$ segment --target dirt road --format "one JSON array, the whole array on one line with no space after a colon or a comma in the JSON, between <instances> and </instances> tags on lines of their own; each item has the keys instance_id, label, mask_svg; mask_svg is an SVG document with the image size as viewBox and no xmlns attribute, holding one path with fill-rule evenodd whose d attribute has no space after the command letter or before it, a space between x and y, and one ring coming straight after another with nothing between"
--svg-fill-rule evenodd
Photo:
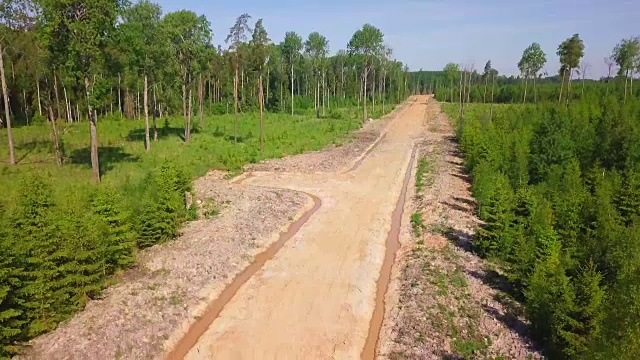
<instances>
[{"instance_id":1,"label":"dirt road","mask_svg":"<svg viewBox=\"0 0 640 360\"><path fill-rule=\"evenodd\" d=\"M242 180L243 186L260 186L284 188L305 192L317 196L321 202L320 208L284 246L279 252L239 289L204 333L190 332L185 336L199 339L184 357L189 359L290 358L359 358L365 347L376 302L377 283L385 255L385 244L392 225L392 215L398 202L412 157L415 140L420 137L423 127L423 117L427 106L427 97L416 97L390 124L382 141L353 169L331 174L306 174L254 172ZM185 354L173 353L178 358Z\"/></svg>"}]
</instances>

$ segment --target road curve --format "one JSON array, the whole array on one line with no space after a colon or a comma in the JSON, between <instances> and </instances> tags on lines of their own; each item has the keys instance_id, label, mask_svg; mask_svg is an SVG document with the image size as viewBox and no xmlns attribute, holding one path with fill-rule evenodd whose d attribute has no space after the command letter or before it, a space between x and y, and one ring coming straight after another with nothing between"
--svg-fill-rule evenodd
<instances>
[{"instance_id":1,"label":"road curve","mask_svg":"<svg viewBox=\"0 0 640 360\"><path fill-rule=\"evenodd\" d=\"M205 359L268 359L359 358L363 353L376 303L378 281L385 257L385 244L392 225L392 217L402 191L404 181L412 162L413 144L422 132L427 97L419 96L411 99L412 103L391 122L384 137L350 172L331 174L255 173L243 180L243 186L263 186L283 188L306 192L320 199L322 205L284 245L280 250L234 292L205 331L190 332L185 335L194 337L190 342L196 344L185 354L172 352L168 358Z\"/></svg>"}]
</instances>

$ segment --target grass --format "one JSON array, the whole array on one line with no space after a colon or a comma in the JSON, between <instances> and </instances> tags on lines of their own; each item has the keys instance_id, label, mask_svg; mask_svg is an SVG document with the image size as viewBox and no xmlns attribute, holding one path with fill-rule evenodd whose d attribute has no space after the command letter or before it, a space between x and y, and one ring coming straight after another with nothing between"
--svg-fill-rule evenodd
<instances>
[{"instance_id":1,"label":"grass","mask_svg":"<svg viewBox=\"0 0 640 360\"><path fill-rule=\"evenodd\" d=\"M416 193L419 197L422 191L426 185L430 185L430 181L426 178L431 172L431 167L426 157L421 156L418 161L418 167L416 173Z\"/></svg>"},{"instance_id":2,"label":"grass","mask_svg":"<svg viewBox=\"0 0 640 360\"><path fill-rule=\"evenodd\" d=\"M245 164L258 162L265 159L297 154L310 150L318 150L330 144L341 144L349 139L349 133L360 127L360 120L351 108L334 110L331 118L318 119L311 115L265 114L265 145L264 152L259 151L259 130L258 115L251 113L240 114L238 124L238 143L234 143L234 115L206 116L204 127L199 127L199 117L194 117L193 131L190 144L183 141L183 118L171 117L158 120L159 139L151 143L151 150L148 154L144 148L144 121L120 119L116 117L98 119L98 128L100 164L103 183L126 188L143 181L148 171L160 165L165 159L176 161L193 177L202 176L211 168L239 172ZM55 165L50 137L50 127L45 123L13 128L17 166L7 166L8 159L6 129L0 129L0 189L6 202L10 203L14 195L16 184L25 174L36 173L55 181L55 191L64 198L72 188L91 185L91 177L88 122L72 123L59 122L58 126L65 157L65 164L61 168Z\"/></svg>"},{"instance_id":3,"label":"grass","mask_svg":"<svg viewBox=\"0 0 640 360\"><path fill-rule=\"evenodd\" d=\"M422 235L422 231L426 228L422 219L422 214L419 212L415 212L417 213L412 214L410 222L412 227L412 232L415 237L419 237Z\"/></svg>"}]
</instances>

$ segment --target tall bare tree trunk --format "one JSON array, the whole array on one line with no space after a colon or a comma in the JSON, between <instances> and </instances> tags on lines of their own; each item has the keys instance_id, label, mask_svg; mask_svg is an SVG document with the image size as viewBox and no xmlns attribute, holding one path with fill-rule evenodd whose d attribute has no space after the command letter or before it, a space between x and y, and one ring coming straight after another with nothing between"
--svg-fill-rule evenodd
<instances>
[{"instance_id":1,"label":"tall bare tree trunk","mask_svg":"<svg viewBox=\"0 0 640 360\"><path fill-rule=\"evenodd\" d=\"M186 75L184 75L182 87L183 110L184 132L184 141L187 142L188 122L187 108L187 104L188 98L187 100L186 79Z\"/></svg>"},{"instance_id":2,"label":"tall bare tree trunk","mask_svg":"<svg viewBox=\"0 0 640 360\"><path fill-rule=\"evenodd\" d=\"M56 118L52 109L51 104L47 104L49 121L51 127L52 133L51 132L52 137L52 141L54 146L54 150L56 159L57 166L62 166L63 160L62 162L62 157L56 123Z\"/></svg>"},{"instance_id":3,"label":"tall bare tree trunk","mask_svg":"<svg viewBox=\"0 0 640 360\"><path fill-rule=\"evenodd\" d=\"M568 81L567 92L566 103L568 107L569 102L571 99L572 81L573 69L571 68L569 68L569 76Z\"/></svg>"},{"instance_id":4,"label":"tall bare tree trunk","mask_svg":"<svg viewBox=\"0 0 640 360\"><path fill-rule=\"evenodd\" d=\"M263 106L264 108L263 87L263 79L262 74L260 74L259 79L259 92L260 114L260 149L262 153L264 150L264 113Z\"/></svg>"},{"instance_id":5,"label":"tall bare tree trunk","mask_svg":"<svg viewBox=\"0 0 640 360\"><path fill-rule=\"evenodd\" d=\"M63 91L65 99L65 104L67 119L68 122L71 123L73 122L72 112L72 108L67 94L66 87L63 82Z\"/></svg>"},{"instance_id":6,"label":"tall bare tree trunk","mask_svg":"<svg viewBox=\"0 0 640 360\"><path fill-rule=\"evenodd\" d=\"M325 116L325 104L326 98L325 94L326 90L325 81L325 73L323 70L322 77L322 116Z\"/></svg>"},{"instance_id":7,"label":"tall bare tree trunk","mask_svg":"<svg viewBox=\"0 0 640 360\"><path fill-rule=\"evenodd\" d=\"M524 90L523 103L524 104L526 103L527 93L528 80L528 76L525 76Z\"/></svg>"},{"instance_id":8,"label":"tall bare tree trunk","mask_svg":"<svg viewBox=\"0 0 640 360\"><path fill-rule=\"evenodd\" d=\"M386 68L384 72L383 71L382 87L381 85L382 93L382 110L383 116L385 112L386 88Z\"/></svg>"},{"instance_id":9,"label":"tall bare tree trunk","mask_svg":"<svg viewBox=\"0 0 640 360\"><path fill-rule=\"evenodd\" d=\"M376 73L375 68L373 71L372 88L372 93L371 91L372 99L372 109L373 113L375 113L375 109L376 91L376 81L375 77Z\"/></svg>"},{"instance_id":10,"label":"tall bare tree trunk","mask_svg":"<svg viewBox=\"0 0 640 360\"><path fill-rule=\"evenodd\" d=\"M450 81L450 102L453 103L454 91L453 78L451 78Z\"/></svg>"},{"instance_id":11,"label":"tall bare tree trunk","mask_svg":"<svg viewBox=\"0 0 640 360\"><path fill-rule=\"evenodd\" d=\"M344 66L341 66L341 89L343 97L343 100L346 99L346 94L345 83Z\"/></svg>"},{"instance_id":12,"label":"tall bare tree trunk","mask_svg":"<svg viewBox=\"0 0 640 360\"><path fill-rule=\"evenodd\" d=\"M319 79L316 79L316 87L315 91L316 103L316 117L319 118L320 118L320 83Z\"/></svg>"},{"instance_id":13,"label":"tall bare tree trunk","mask_svg":"<svg viewBox=\"0 0 640 360\"><path fill-rule=\"evenodd\" d=\"M202 77L202 73L199 76L199 108L200 122L200 126L204 129L205 125L204 116L204 85Z\"/></svg>"},{"instance_id":14,"label":"tall bare tree trunk","mask_svg":"<svg viewBox=\"0 0 640 360\"><path fill-rule=\"evenodd\" d=\"M141 117L140 104L140 95L139 86L137 85L136 97L135 112L135 113L138 118L139 121Z\"/></svg>"},{"instance_id":15,"label":"tall bare tree trunk","mask_svg":"<svg viewBox=\"0 0 640 360\"><path fill-rule=\"evenodd\" d=\"M537 104L537 87L536 82L537 74L535 75L533 79L534 93L534 103Z\"/></svg>"},{"instance_id":16,"label":"tall bare tree trunk","mask_svg":"<svg viewBox=\"0 0 640 360\"><path fill-rule=\"evenodd\" d=\"M368 71L365 65L365 68L363 76L363 123L367 121L367 85Z\"/></svg>"},{"instance_id":17,"label":"tall bare tree trunk","mask_svg":"<svg viewBox=\"0 0 640 360\"><path fill-rule=\"evenodd\" d=\"M292 61L291 68L291 114L293 117L294 113L294 70L293 63Z\"/></svg>"},{"instance_id":18,"label":"tall bare tree trunk","mask_svg":"<svg viewBox=\"0 0 640 360\"><path fill-rule=\"evenodd\" d=\"M188 85L189 83L188 92L188 119L187 123L188 127L187 134L187 142L190 142L192 125L193 105L192 93L193 91L193 85L191 75L191 73L189 73L189 80Z\"/></svg>"},{"instance_id":19,"label":"tall bare tree trunk","mask_svg":"<svg viewBox=\"0 0 640 360\"><path fill-rule=\"evenodd\" d=\"M266 96L263 97L263 103L269 102L270 96L269 90L270 92L270 69L267 69L266 88Z\"/></svg>"},{"instance_id":20,"label":"tall bare tree trunk","mask_svg":"<svg viewBox=\"0 0 640 360\"><path fill-rule=\"evenodd\" d=\"M483 103L486 103L487 86L488 81L488 77L489 76L485 77L485 84L483 98Z\"/></svg>"},{"instance_id":21,"label":"tall bare tree trunk","mask_svg":"<svg viewBox=\"0 0 640 360\"><path fill-rule=\"evenodd\" d=\"M123 111L121 97L121 75L122 74L118 73L118 107L120 114L121 118L123 115Z\"/></svg>"},{"instance_id":22,"label":"tall bare tree trunk","mask_svg":"<svg viewBox=\"0 0 640 360\"><path fill-rule=\"evenodd\" d=\"M93 175L93 178L96 183L100 183L100 171L99 164L98 149L97 130L96 119L93 112L90 100L89 90L90 88L89 79L86 74L84 79L85 85L85 92L87 100L88 114L90 122L90 130L91 152L91 159Z\"/></svg>"},{"instance_id":23,"label":"tall bare tree trunk","mask_svg":"<svg viewBox=\"0 0 640 360\"><path fill-rule=\"evenodd\" d=\"M242 109L245 101L244 84L245 75L244 73L244 69L242 69L241 72L241 89L242 103L239 103L239 108Z\"/></svg>"},{"instance_id":24,"label":"tall bare tree trunk","mask_svg":"<svg viewBox=\"0 0 640 360\"><path fill-rule=\"evenodd\" d=\"M40 92L39 77L36 80L37 97L38 103L38 111L40 116L42 116L42 109L40 96Z\"/></svg>"},{"instance_id":25,"label":"tall bare tree trunk","mask_svg":"<svg viewBox=\"0 0 640 360\"><path fill-rule=\"evenodd\" d=\"M492 120L493 113L494 97L495 79L495 74L493 74L492 77L492 82L491 97L490 116L490 120Z\"/></svg>"},{"instance_id":26,"label":"tall bare tree trunk","mask_svg":"<svg viewBox=\"0 0 640 360\"><path fill-rule=\"evenodd\" d=\"M238 131L238 94L239 80L238 76L239 76L238 72L239 70L237 66L235 68L234 89L234 109L235 113L234 126L234 143L237 143Z\"/></svg>"},{"instance_id":27,"label":"tall bare tree trunk","mask_svg":"<svg viewBox=\"0 0 640 360\"><path fill-rule=\"evenodd\" d=\"M59 99L59 98L57 75L54 69L54 92L56 100L56 109L57 111L56 116L59 118L61 115Z\"/></svg>"},{"instance_id":28,"label":"tall bare tree trunk","mask_svg":"<svg viewBox=\"0 0 640 360\"><path fill-rule=\"evenodd\" d=\"M460 75L460 115L461 119L463 115L464 97L464 92L465 92L464 88L466 83L465 79L466 71L465 73L464 69Z\"/></svg>"},{"instance_id":29,"label":"tall bare tree trunk","mask_svg":"<svg viewBox=\"0 0 640 360\"><path fill-rule=\"evenodd\" d=\"M29 111L28 113L29 108L27 104L26 95L26 91L27 90L23 89L23 102L24 106L23 111L24 112L27 124L28 126L29 124Z\"/></svg>"},{"instance_id":30,"label":"tall bare tree trunk","mask_svg":"<svg viewBox=\"0 0 640 360\"><path fill-rule=\"evenodd\" d=\"M472 75L473 75L472 71L473 69L471 68L468 73L468 81L467 98L467 104L471 103L470 102L471 83L472 79Z\"/></svg>"},{"instance_id":31,"label":"tall bare tree trunk","mask_svg":"<svg viewBox=\"0 0 640 360\"><path fill-rule=\"evenodd\" d=\"M625 78L624 95L624 102L626 103L627 96L628 82L629 73L628 68L625 73Z\"/></svg>"},{"instance_id":32,"label":"tall bare tree trunk","mask_svg":"<svg viewBox=\"0 0 640 360\"><path fill-rule=\"evenodd\" d=\"M15 162L15 155L11 124L10 111L9 105L8 92L4 68L4 56L2 44L0 41L0 73L2 89L5 112L5 119L7 132L9 152L9 164L14 166Z\"/></svg>"},{"instance_id":33,"label":"tall bare tree trunk","mask_svg":"<svg viewBox=\"0 0 640 360\"><path fill-rule=\"evenodd\" d=\"M156 84L154 80L153 89L153 109L152 113L153 119L154 141L158 140L157 119L156 113L157 109L156 87Z\"/></svg>"},{"instance_id":34,"label":"tall bare tree trunk","mask_svg":"<svg viewBox=\"0 0 640 360\"><path fill-rule=\"evenodd\" d=\"M148 76L145 72L144 77L143 102L145 119L145 148L148 153L151 149L150 138L148 103Z\"/></svg>"},{"instance_id":35,"label":"tall bare tree trunk","mask_svg":"<svg viewBox=\"0 0 640 360\"><path fill-rule=\"evenodd\" d=\"M562 101L562 97L564 85L566 73L566 69L564 69L562 73L562 77L561 84L560 92L559 96L558 105L560 105Z\"/></svg>"}]
</instances>

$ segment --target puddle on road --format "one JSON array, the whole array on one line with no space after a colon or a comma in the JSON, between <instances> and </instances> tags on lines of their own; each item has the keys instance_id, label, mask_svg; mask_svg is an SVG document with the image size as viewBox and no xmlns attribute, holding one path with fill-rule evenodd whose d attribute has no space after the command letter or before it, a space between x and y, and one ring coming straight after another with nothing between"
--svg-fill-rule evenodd
<instances>
[{"instance_id":1,"label":"puddle on road","mask_svg":"<svg viewBox=\"0 0 640 360\"><path fill-rule=\"evenodd\" d=\"M392 224L386 242L386 250L379 278L377 282L376 299L376 303L370 323L368 336L361 354L361 359L374 359L376 354L376 349L385 314L385 296L390 280L392 267L395 261L396 254L400 247L399 234L400 236L401 223L408 186L416 154L417 148L415 145L406 171L403 185L399 199L392 215Z\"/></svg>"},{"instance_id":2,"label":"puddle on road","mask_svg":"<svg viewBox=\"0 0 640 360\"><path fill-rule=\"evenodd\" d=\"M293 237L299 230L321 206L321 200L317 197L313 195L304 193L308 196L312 198L314 202L314 206L299 219L290 225L286 232L281 232L278 240L261 253L257 255L252 263L234 278L234 279L223 291L207 308L204 314L196 322L192 324L187 332L171 351L165 357L165 359L183 359L188 353L197 343L200 338L219 315L226 305L234 296L237 292L253 275L259 271L268 260L272 259L277 252L282 248L286 241Z\"/></svg>"}]
</instances>

